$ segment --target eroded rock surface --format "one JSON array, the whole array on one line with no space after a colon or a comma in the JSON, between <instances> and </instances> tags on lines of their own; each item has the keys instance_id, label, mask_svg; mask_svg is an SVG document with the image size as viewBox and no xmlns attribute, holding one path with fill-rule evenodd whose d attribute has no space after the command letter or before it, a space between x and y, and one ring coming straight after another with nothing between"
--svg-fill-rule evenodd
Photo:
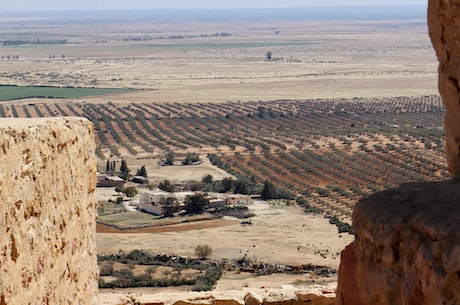
<instances>
[{"instance_id":1,"label":"eroded rock surface","mask_svg":"<svg viewBox=\"0 0 460 305\"><path fill-rule=\"evenodd\" d=\"M41 119L4 119L0 120L0 251L0 305L51 304L97 304L97 270L95 244L96 203L94 197L94 191L96 184L96 162L94 154L95 144L92 124L85 119L73 118L46 118Z\"/></svg>"},{"instance_id":2,"label":"eroded rock surface","mask_svg":"<svg viewBox=\"0 0 460 305\"><path fill-rule=\"evenodd\" d=\"M434 183L415 183L403 185L396 189L381 192L359 202L353 213L353 224L356 238L354 242L343 251L341 265L339 272L339 285L337 293L337 303L343 305L359 305L363 304L382 305L407 305L460 304L460 183L453 181Z\"/></svg>"},{"instance_id":3,"label":"eroded rock surface","mask_svg":"<svg viewBox=\"0 0 460 305\"><path fill-rule=\"evenodd\" d=\"M446 153L449 171L454 178L460 179L460 1L456 0L429 0L428 19L429 31L433 46L436 52L439 62L439 80L438 87L446 108L445 126L446 128Z\"/></svg>"}]
</instances>

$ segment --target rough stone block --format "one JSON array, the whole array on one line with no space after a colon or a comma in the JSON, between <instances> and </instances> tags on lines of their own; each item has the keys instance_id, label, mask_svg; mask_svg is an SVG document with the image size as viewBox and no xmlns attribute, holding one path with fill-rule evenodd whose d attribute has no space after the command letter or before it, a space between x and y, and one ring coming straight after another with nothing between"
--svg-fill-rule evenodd
<instances>
[{"instance_id":1,"label":"rough stone block","mask_svg":"<svg viewBox=\"0 0 460 305\"><path fill-rule=\"evenodd\" d=\"M403 185L396 189L380 192L360 201L356 206L353 213L353 223L356 239L343 253L339 275L339 284L337 294L337 303L343 305L369 304L378 305L401 305L460 304L460 212L460 183L455 181L434 183L414 183Z\"/></svg>"},{"instance_id":2,"label":"rough stone block","mask_svg":"<svg viewBox=\"0 0 460 305\"><path fill-rule=\"evenodd\" d=\"M39 119L0 119L0 260L0 305L69 304L97 304L97 264L95 246L96 203L94 197L96 182L96 160L94 154L95 147L93 125L85 119L77 118L43 118Z\"/></svg>"}]
</instances>

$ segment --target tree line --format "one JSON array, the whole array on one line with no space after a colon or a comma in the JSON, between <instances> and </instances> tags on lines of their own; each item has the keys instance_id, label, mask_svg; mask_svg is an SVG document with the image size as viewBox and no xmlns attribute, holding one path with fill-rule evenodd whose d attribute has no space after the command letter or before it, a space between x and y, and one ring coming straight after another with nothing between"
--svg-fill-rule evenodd
<instances>
[{"instance_id":1,"label":"tree line","mask_svg":"<svg viewBox=\"0 0 460 305\"><path fill-rule=\"evenodd\" d=\"M29 45L42 45L61 44L67 44L68 40L67 39L47 40L42 40L39 39L35 40L6 40L2 41L2 45L5 46L10 46Z\"/></svg>"}]
</instances>

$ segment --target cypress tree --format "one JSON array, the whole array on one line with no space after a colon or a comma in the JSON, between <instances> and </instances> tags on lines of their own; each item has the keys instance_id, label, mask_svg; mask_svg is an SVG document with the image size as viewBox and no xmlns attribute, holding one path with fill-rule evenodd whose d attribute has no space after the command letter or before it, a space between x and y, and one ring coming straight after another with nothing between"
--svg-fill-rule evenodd
<instances>
[{"instance_id":1,"label":"cypress tree","mask_svg":"<svg viewBox=\"0 0 460 305\"><path fill-rule=\"evenodd\" d=\"M261 193L262 200L263 199L267 200L270 199L275 199L276 197L276 190L273 184L266 180L264 183L264 187Z\"/></svg>"}]
</instances>

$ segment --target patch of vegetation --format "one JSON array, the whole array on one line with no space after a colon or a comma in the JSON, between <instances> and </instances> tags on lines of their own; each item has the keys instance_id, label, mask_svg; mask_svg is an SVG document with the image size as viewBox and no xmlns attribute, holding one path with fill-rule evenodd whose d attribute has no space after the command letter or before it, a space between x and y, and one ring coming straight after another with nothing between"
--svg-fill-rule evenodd
<instances>
[{"instance_id":1,"label":"patch of vegetation","mask_svg":"<svg viewBox=\"0 0 460 305\"><path fill-rule=\"evenodd\" d=\"M222 207L218 207L208 212L221 216L229 216L234 217L240 219L245 219L250 218L255 216L255 214L250 212L247 206L224 206Z\"/></svg>"},{"instance_id":2,"label":"patch of vegetation","mask_svg":"<svg viewBox=\"0 0 460 305\"><path fill-rule=\"evenodd\" d=\"M143 250L136 249L128 253L118 252L120 253L109 255L98 255L98 264L100 268L101 279L99 281L99 288L117 288L140 287L163 287L189 285L194 285L192 289L196 291L211 290L220 278L222 274L222 267L215 264L209 264L199 259L191 259L174 256L164 255L153 255ZM174 273L164 272L161 277L154 277L154 266L167 266L172 268L177 271ZM152 266L152 268L147 268L144 273L136 275L133 270L136 265ZM185 276L180 271L184 269L193 269L199 271L195 276ZM118 269L113 268L115 263L123 264L124 266ZM102 277L110 277L114 279L107 281ZM205 271L204 275L198 275L203 271Z\"/></svg>"},{"instance_id":3,"label":"patch of vegetation","mask_svg":"<svg viewBox=\"0 0 460 305\"><path fill-rule=\"evenodd\" d=\"M339 234L340 233L347 233L353 235L354 233L352 226L349 224L341 221L336 217L338 216L333 216L329 219L329 223L331 224L335 224L337 226Z\"/></svg>"},{"instance_id":4,"label":"patch of vegetation","mask_svg":"<svg viewBox=\"0 0 460 305\"><path fill-rule=\"evenodd\" d=\"M0 101L14 100L18 99L35 98L78 98L111 94L120 93L131 91L131 89L121 89L99 88L89 88L69 87L65 87L29 86L25 87L19 86L10 86L0 85Z\"/></svg>"},{"instance_id":5,"label":"patch of vegetation","mask_svg":"<svg viewBox=\"0 0 460 305\"><path fill-rule=\"evenodd\" d=\"M197 245L195 248L195 255L199 258L203 260L207 259L208 256L212 254L212 249L209 245L205 244L207 245Z\"/></svg>"}]
</instances>

